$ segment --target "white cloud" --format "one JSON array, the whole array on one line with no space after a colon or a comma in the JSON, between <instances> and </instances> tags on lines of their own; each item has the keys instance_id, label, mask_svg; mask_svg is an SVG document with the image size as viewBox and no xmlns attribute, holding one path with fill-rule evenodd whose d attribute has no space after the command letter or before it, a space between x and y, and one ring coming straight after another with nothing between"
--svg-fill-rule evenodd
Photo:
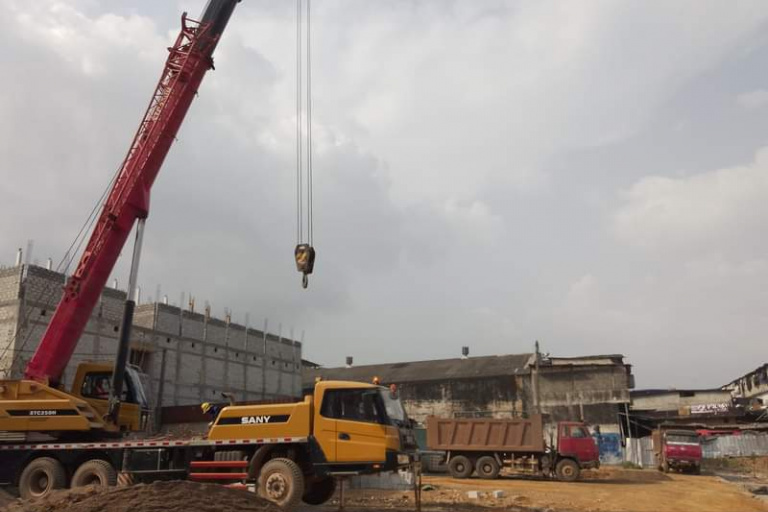
<instances>
[{"instance_id":1,"label":"white cloud","mask_svg":"<svg viewBox=\"0 0 768 512\"><path fill-rule=\"evenodd\" d=\"M623 194L624 203L613 217L613 232L623 241L632 245L660 251L698 251L703 249L718 250L730 253L744 249L744 244L754 247L754 240L749 240L750 236L759 239L765 238L760 234L768 222L768 147L757 152L754 162L748 165L711 171L683 178L652 176L642 178ZM735 236L741 238L738 248L733 246Z\"/></svg>"},{"instance_id":2,"label":"white cloud","mask_svg":"<svg viewBox=\"0 0 768 512\"><path fill-rule=\"evenodd\" d=\"M768 105L768 90L762 89L752 91L743 93L737 96L737 102L743 107L749 109L757 109Z\"/></svg>"}]
</instances>

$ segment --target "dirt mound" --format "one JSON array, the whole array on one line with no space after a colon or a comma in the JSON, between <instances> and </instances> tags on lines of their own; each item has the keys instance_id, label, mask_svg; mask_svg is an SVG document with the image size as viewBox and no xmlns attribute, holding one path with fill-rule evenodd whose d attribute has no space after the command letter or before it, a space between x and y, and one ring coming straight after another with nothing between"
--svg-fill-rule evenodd
<instances>
[{"instance_id":1,"label":"dirt mound","mask_svg":"<svg viewBox=\"0 0 768 512\"><path fill-rule=\"evenodd\" d=\"M236 510L240 512L281 512L280 508L247 491L230 489L217 485L196 483L183 481L157 482L147 485L140 484L128 487L95 488L89 487L58 491L44 498L26 501L18 500L0 509L3 512L198 512L219 512L225 510Z\"/></svg>"}]
</instances>

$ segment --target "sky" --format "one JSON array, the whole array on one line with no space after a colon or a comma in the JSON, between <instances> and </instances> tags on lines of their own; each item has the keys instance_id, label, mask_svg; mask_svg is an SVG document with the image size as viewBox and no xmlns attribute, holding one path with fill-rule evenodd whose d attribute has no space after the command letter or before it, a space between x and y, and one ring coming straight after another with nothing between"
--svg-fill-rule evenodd
<instances>
[{"instance_id":1,"label":"sky","mask_svg":"<svg viewBox=\"0 0 768 512\"><path fill-rule=\"evenodd\" d=\"M353 355L357 364L458 357L466 344L472 356L530 352L536 339L553 356L624 353L640 387L717 387L765 363L764 336L768 326L768 167L768 3L761 1L706 2L399 0L384 2L312 1L312 66L315 246L318 260L307 291L302 289L293 259L296 231L295 3L276 0L245 0L239 4L215 54L215 70L208 73L153 188L140 271L143 301L165 295L176 305L190 294L221 318L228 309L235 321L261 327L267 318L270 331L304 339L304 357L334 367ZM181 12L201 13L204 1L4 0L0 9L0 185L0 264L13 265L16 249L34 241L30 262L59 261L125 155L179 28ZM130 251L127 247L113 276L125 288Z\"/></svg>"}]
</instances>

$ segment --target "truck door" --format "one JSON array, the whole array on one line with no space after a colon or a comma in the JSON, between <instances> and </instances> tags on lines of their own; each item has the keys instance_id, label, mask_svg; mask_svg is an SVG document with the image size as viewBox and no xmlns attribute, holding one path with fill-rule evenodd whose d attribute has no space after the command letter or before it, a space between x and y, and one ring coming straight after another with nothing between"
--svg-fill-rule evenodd
<instances>
[{"instance_id":1,"label":"truck door","mask_svg":"<svg viewBox=\"0 0 768 512\"><path fill-rule=\"evenodd\" d=\"M585 426L578 424L561 424L558 446L558 452L564 456L570 456L575 458L582 463L598 460L599 455L595 441L590 435Z\"/></svg>"},{"instance_id":2,"label":"truck door","mask_svg":"<svg viewBox=\"0 0 768 512\"><path fill-rule=\"evenodd\" d=\"M325 410L323 416L335 419L335 434L334 438L337 463L375 462L386 462L386 426L387 422L382 401L377 389L367 389L340 389L327 391L324 400L328 400L330 410Z\"/></svg>"}]
</instances>

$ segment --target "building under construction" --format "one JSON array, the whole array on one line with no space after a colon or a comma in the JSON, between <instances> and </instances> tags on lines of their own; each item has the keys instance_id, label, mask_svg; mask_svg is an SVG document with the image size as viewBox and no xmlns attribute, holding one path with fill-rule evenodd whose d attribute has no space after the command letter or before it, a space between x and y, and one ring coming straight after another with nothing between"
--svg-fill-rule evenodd
<instances>
[{"instance_id":1,"label":"building under construction","mask_svg":"<svg viewBox=\"0 0 768 512\"><path fill-rule=\"evenodd\" d=\"M154 302L137 306L132 331L130 361L148 376L149 401L156 406L192 405L207 401L222 401L222 393L231 393L238 400L258 400L298 396L301 390L301 343L232 322L230 318L221 319L212 317L207 306L202 313L162 303ZM61 296L66 275L39 266L20 264L0 270L0 378L19 378L43 335L55 307ZM110 361L115 358L126 292L112 288L105 288L64 374L63 383L69 386L75 369L80 362L88 360Z\"/></svg>"}]
</instances>

